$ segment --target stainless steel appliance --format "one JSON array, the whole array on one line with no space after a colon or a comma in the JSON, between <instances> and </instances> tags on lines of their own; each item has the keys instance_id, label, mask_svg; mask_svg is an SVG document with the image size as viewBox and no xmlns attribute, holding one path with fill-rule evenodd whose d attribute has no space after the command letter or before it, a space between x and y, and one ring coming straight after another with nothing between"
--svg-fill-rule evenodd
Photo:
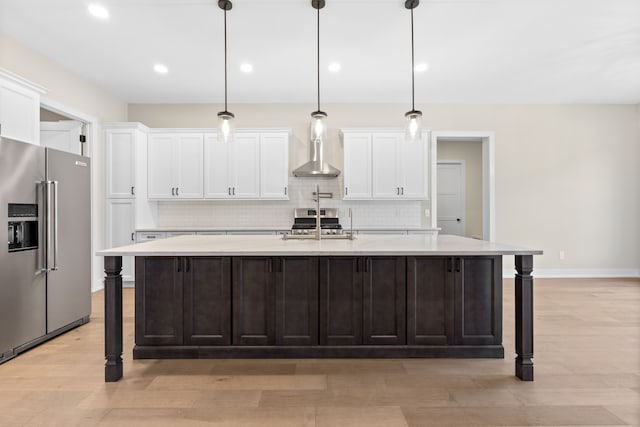
<instances>
[{"instance_id":1,"label":"stainless steel appliance","mask_svg":"<svg viewBox=\"0 0 640 427\"><path fill-rule=\"evenodd\" d=\"M88 158L0 137L0 222L7 225L7 244L0 244L0 363L35 345L88 321L91 307L90 286L91 271L90 224L90 166Z\"/></svg>"},{"instance_id":2,"label":"stainless steel appliance","mask_svg":"<svg viewBox=\"0 0 640 427\"><path fill-rule=\"evenodd\" d=\"M305 235L312 234L316 231L317 213L316 208L296 208L294 211L294 223L292 227L291 234L296 235ZM338 208L320 208L320 223L321 235L343 235L343 230L341 224L339 223L338 212Z\"/></svg>"}]
</instances>

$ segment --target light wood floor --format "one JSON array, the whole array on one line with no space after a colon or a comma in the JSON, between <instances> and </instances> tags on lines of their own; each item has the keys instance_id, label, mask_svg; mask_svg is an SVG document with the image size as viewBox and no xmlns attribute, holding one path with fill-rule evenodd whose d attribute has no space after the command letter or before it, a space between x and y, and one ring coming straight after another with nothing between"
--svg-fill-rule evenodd
<instances>
[{"instance_id":1,"label":"light wood floor","mask_svg":"<svg viewBox=\"0 0 640 427\"><path fill-rule=\"evenodd\" d=\"M640 280L535 280L535 382L520 382L513 375L513 283L505 281L505 359L477 360L445 359L281 360L132 360L133 332L133 291L125 289L125 376L120 383L103 383L103 293L94 293L92 322L0 365L0 426L169 426L184 425L308 427L384 426L485 426L640 425Z\"/></svg>"}]
</instances>

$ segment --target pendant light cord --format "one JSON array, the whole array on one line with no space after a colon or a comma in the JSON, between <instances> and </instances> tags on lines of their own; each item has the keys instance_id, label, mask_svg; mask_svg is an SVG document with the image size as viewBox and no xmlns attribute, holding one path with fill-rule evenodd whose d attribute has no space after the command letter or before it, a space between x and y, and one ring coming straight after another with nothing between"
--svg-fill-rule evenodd
<instances>
[{"instance_id":1,"label":"pendant light cord","mask_svg":"<svg viewBox=\"0 0 640 427\"><path fill-rule=\"evenodd\" d=\"M317 10L317 102L317 111L320 111L320 54L320 7Z\"/></svg>"},{"instance_id":2,"label":"pendant light cord","mask_svg":"<svg viewBox=\"0 0 640 427\"><path fill-rule=\"evenodd\" d=\"M224 76L225 88L225 105L224 109L226 113L227 109L227 11L225 7L224 12L224 54L225 72Z\"/></svg>"},{"instance_id":3,"label":"pendant light cord","mask_svg":"<svg viewBox=\"0 0 640 427\"><path fill-rule=\"evenodd\" d=\"M414 12L412 7L411 10L411 56L412 78L412 111L416 110L415 109L415 76L414 53Z\"/></svg>"}]
</instances>

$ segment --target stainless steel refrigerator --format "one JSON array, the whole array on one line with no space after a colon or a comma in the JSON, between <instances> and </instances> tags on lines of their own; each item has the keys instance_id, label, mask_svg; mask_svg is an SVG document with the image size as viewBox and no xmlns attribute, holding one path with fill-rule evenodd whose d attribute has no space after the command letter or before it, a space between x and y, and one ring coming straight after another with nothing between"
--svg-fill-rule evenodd
<instances>
[{"instance_id":1,"label":"stainless steel refrigerator","mask_svg":"<svg viewBox=\"0 0 640 427\"><path fill-rule=\"evenodd\" d=\"M90 158L21 142L0 138L0 222L7 227L7 243L0 243L0 363L31 347L81 324L88 322L91 308L90 187Z\"/></svg>"}]
</instances>

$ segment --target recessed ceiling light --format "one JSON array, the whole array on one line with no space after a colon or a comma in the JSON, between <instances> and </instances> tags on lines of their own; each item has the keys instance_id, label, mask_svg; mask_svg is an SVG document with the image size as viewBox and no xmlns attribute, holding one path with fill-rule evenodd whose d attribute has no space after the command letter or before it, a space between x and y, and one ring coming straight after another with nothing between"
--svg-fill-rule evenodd
<instances>
[{"instance_id":1,"label":"recessed ceiling light","mask_svg":"<svg viewBox=\"0 0 640 427\"><path fill-rule=\"evenodd\" d=\"M168 67L162 64L157 64L154 66L154 70L158 73L160 74L164 74L168 73Z\"/></svg>"},{"instance_id":2,"label":"recessed ceiling light","mask_svg":"<svg viewBox=\"0 0 640 427\"><path fill-rule=\"evenodd\" d=\"M102 19L106 19L109 17L109 13L106 8L98 4L92 4L88 6L88 8L89 12L96 17Z\"/></svg>"},{"instance_id":3,"label":"recessed ceiling light","mask_svg":"<svg viewBox=\"0 0 640 427\"><path fill-rule=\"evenodd\" d=\"M329 64L328 69L332 72L336 72L340 70L341 68L341 64L336 62Z\"/></svg>"},{"instance_id":4,"label":"recessed ceiling light","mask_svg":"<svg viewBox=\"0 0 640 427\"><path fill-rule=\"evenodd\" d=\"M253 71L253 67L252 65L247 63L242 63L240 67L241 71L246 72L244 73L249 73Z\"/></svg>"},{"instance_id":5,"label":"recessed ceiling light","mask_svg":"<svg viewBox=\"0 0 640 427\"><path fill-rule=\"evenodd\" d=\"M427 70L428 68L428 64L426 63L420 63L415 66L415 71L418 72L423 72Z\"/></svg>"}]
</instances>

